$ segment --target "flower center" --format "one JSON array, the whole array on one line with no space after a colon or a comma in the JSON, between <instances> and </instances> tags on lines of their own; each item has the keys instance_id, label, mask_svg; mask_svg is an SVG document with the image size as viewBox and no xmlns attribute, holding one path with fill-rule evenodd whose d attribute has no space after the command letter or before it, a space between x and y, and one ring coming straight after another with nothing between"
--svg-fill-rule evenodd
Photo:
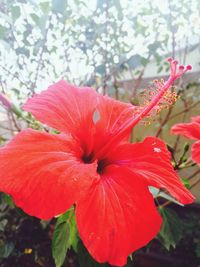
<instances>
[{"instance_id":1,"label":"flower center","mask_svg":"<svg viewBox=\"0 0 200 267\"><path fill-rule=\"evenodd\" d=\"M97 173L102 174L104 170L107 165L107 162L104 158L103 160L99 160L98 163L97 169Z\"/></svg>"},{"instance_id":2,"label":"flower center","mask_svg":"<svg viewBox=\"0 0 200 267\"><path fill-rule=\"evenodd\" d=\"M97 172L98 174L102 174L104 170L104 169L108 163L107 163L106 159L100 159L102 160L98 160L97 163ZM94 156L94 154L92 153L89 155L84 155L83 154L82 159L85 164L90 164L94 162L95 161Z\"/></svg>"},{"instance_id":3,"label":"flower center","mask_svg":"<svg viewBox=\"0 0 200 267\"><path fill-rule=\"evenodd\" d=\"M89 164L93 162L94 162L94 160L93 156L94 156L92 152L91 154L87 155L84 154L82 157L83 162L87 164Z\"/></svg>"}]
</instances>

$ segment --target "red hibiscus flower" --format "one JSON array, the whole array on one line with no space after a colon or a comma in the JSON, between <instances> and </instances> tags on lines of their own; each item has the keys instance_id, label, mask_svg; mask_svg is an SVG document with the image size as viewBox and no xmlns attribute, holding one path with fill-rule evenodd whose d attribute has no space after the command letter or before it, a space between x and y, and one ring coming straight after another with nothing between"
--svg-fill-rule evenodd
<instances>
[{"instance_id":1,"label":"red hibiscus flower","mask_svg":"<svg viewBox=\"0 0 200 267\"><path fill-rule=\"evenodd\" d=\"M29 214L44 219L49 219L66 211L74 204L78 229L81 239L93 257L99 262L108 262L113 265L124 266L129 254L147 244L159 231L161 224L161 220L148 187L164 188L181 203L185 204L193 202L193 197L180 181L170 162L170 155L164 143L157 138L149 137L140 143L132 144L128 143L128 138L133 127L152 110L159 109L163 97L167 98L167 92L174 81L191 67L177 67L177 62L170 59L171 74L166 83L155 81L156 89L149 104L140 108L114 100L108 97L97 94L92 88L78 88L62 81L50 86L47 90L27 101L24 107L26 111L31 112L38 120L58 130L61 134L51 134L30 129L24 130L16 136L13 140L0 150L0 190L10 194L17 205Z\"/></svg>"},{"instance_id":2,"label":"red hibiscus flower","mask_svg":"<svg viewBox=\"0 0 200 267\"><path fill-rule=\"evenodd\" d=\"M192 122L190 123L182 123L174 125L171 130L173 134L178 134L182 135L187 138L197 140L199 140L193 144L192 147L192 158L195 162L200 163L200 116L197 116L192 118Z\"/></svg>"}]
</instances>

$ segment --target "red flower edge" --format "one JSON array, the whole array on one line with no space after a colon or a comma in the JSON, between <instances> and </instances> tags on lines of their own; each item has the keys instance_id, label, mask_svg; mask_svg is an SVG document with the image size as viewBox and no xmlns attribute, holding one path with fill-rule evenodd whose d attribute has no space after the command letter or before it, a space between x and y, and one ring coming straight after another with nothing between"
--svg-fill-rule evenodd
<instances>
[{"instance_id":1,"label":"red flower edge","mask_svg":"<svg viewBox=\"0 0 200 267\"><path fill-rule=\"evenodd\" d=\"M192 146L192 158L196 163L200 163L200 116L196 116L192 118L192 122L190 123L182 123L174 125L171 129L171 132L174 134L178 134L190 139L198 140Z\"/></svg>"}]
</instances>

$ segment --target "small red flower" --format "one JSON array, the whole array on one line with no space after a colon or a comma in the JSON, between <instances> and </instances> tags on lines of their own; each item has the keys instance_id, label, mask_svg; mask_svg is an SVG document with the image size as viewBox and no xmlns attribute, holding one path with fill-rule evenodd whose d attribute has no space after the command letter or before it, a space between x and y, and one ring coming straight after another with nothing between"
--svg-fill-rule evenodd
<instances>
[{"instance_id":1,"label":"small red flower","mask_svg":"<svg viewBox=\"0 0 200 267\"><path fill-rule=\"evenodd\" d=\"M192 122L190 123L182 123L174 125L171 130L173 134L178 134L182 135L187 138L197 140L199 140L192 145L192 159L196 162L200 164L200 116L197 116L192 118Z\"/></svg>"},{"instance_id":2,"label":"small red flower","mask_svg":"<svg viewBox=\"0 0 200 267\"><path fill-rule=\"evenodd\" d=\"M81 239L93 257L99 262L108 262L113 265L123 266L126 262L128 255L148 243L159 231L161 224L161 220L148 187L152 186L165 189L179 201L184 204L193 202L193 197L180 181L170 162L170 155L164 143L159 139L152 137L148 137L142 143L130 144L127 140L133 127L152 110L154 111L160 108L159 104L174 81L191 67L177 69L177 62L170 59L171 69L171 75L166 83L156 81L156 90L149 104L140 109L98 94L92 88L78 88L62 81L50 86L47 90L27 101L23 108L42 122L58 130L62 134L51 134L30 129L25 130L18 134L13 140L0 150L0 190L10 194L13 198L16 204L29 214L44 219L49 219L66 211L74 204L78 229Z\"/></svg>"}]
</instances>

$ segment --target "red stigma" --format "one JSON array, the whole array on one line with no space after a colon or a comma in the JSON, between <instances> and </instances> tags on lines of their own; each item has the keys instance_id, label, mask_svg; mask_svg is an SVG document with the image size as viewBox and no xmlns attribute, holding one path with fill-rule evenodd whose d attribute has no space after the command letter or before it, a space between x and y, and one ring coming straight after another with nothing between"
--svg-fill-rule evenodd
<instances>
[{"instance_id":1,"label":"red stigma","mask_svg":"<svg viewBox=\"0 0 200 267\"><path fill-rule=\"evenodd\" d=\"M192 68L192 66L190 65L185 66L183 65L179 65L178 67L178 61L173 59L174 58L168 58L168 61L170 65L170 77L171 77L175 80L181 76L182 75L189 70L193 69Z\"/></svg>"},{"instance_id":2,"label":"red stigma","mask_svg":"<svg viewBox=\"0 0 200 267\"><path fill-rule=\"evenodd\" d=\"M173 60L174 59L170 57L166 60L169 62L172 62Z\"/></svg>"},{"instance_id":3,"label":"red stigma","mask_svg":"<svg viewBox=\"0 0 200 267\"><path fill-rule=\"evenodd\" d=\"M182 70L186 67L184 65L180 65L179 68L181 70Z\"/></svg>"},{"instance_id":4,"label":"red stigma","mask_svg":"<svg viewBox=\"0 0 200 267\"><path fill-rule=\"evenodd\" d=\"M186 68L188 70L192 70L192 66L191 65L187 65Z\"/></svg>"}]
</instances>

